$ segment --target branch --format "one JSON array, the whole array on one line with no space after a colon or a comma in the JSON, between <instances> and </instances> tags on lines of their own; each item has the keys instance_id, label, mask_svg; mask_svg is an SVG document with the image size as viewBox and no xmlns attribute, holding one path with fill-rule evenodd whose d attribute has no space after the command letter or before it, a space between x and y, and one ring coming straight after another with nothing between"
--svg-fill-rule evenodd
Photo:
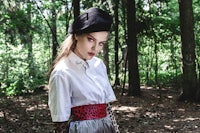
<instances>
[{"instance_id":1,"label":"branch","mask_svg":"<svg viewBox=\"0 0 200 133\"><path fill-rule=\"evenodd\" d=\"M55 33L54 33L52 28L49 22L46 18L42 12L40 7L39 7L37 2L35 1L37 0L34 0L35 4L36 4L37 8L38 9L40 13L43 17L51 31L54 38L56 38L56 37ZM56 41L57 45L59 45L58 40L57 42L57 38ZM40 1L39 1L39 2L43 3Z\"/></svg>"}]
</instances>

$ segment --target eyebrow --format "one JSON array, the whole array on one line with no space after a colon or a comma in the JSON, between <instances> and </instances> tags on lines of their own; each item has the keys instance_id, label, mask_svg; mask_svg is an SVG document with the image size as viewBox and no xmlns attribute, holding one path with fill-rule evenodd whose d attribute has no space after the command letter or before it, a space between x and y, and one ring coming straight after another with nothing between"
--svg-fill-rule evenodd
<instances>
[{"instance_id":1,"label":"eyebrow","mask_svg":"<svg viewBox=\"0 0 200 133\"><path fill-rule=\"evenodd\" d=\"M96 42L97 39L95 37L88 33L88 36L92 37ZM101 41L101 43L106 43L107 41L108 40L104 41Z\"/></svg>"},{"instance_id":2,"label":"eyebrow","mask_svg":"<svg viewBox=\"0 0 200 133\"><path fill-rule=\"evenodd\" d=\"M96 42L96 38L90 34L88 32L88 36L92 37Z\"/></svg>"}]
</instances>

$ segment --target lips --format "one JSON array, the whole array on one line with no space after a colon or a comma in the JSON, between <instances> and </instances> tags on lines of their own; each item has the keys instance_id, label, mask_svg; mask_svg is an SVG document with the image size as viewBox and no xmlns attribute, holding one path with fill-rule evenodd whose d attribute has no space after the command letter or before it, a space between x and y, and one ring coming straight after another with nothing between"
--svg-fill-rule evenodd
<instances>
[{"instance_id":1,"label":"lips","mask_svg":"<svg viewBox=\"0 0 200 133\"><path fill-rule=\"evenodd\" d=\"M90 52L88 52L89 56L94 56L95 54L96 53Z\"/></svg>"}]
</instances>

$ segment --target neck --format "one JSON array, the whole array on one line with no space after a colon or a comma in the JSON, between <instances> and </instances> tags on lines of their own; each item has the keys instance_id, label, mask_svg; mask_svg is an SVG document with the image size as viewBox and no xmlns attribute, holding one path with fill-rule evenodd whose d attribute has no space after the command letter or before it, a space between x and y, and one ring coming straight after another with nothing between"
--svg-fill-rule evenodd
<instances>
[{"instance_id":1,"label":"neck","mask_svg":"<svg viewBox=\"0 0 200 133\"><path fill-rule=\"evenodd\" d=\"M80 51L77 47L74 49L74 53L78 56L85 61L87 60L85 59L84 59L80 52Z\"/></svg>"}]
</instances>

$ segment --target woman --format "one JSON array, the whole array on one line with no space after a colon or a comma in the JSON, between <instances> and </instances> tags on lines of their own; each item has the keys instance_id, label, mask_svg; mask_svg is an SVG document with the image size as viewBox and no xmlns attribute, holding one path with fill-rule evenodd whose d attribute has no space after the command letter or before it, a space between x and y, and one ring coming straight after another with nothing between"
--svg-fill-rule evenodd
<instances>
[{"instance_id":1,"label":"woman","mask_svg":"<svg viewBox=\"0 0 200 133\"><path fill-rule=\"evenodd\" d=\"M112 121L106 111L107 103L117 100L109 82L105 66L102 60L94 56L100 52L107 41L112 22L112 17L106 12L100 9L96 8L91 8L74 20L73 24L70 26L68 31L70 34L63 43L61 50L57 57L54 61L52 67L49 72L51 72L49 82L49 106L51 114L52 120L55 126L55 132L60 133L66 132L73 133L114 133L115 131Z\"/></svg>"}]
</instances>

